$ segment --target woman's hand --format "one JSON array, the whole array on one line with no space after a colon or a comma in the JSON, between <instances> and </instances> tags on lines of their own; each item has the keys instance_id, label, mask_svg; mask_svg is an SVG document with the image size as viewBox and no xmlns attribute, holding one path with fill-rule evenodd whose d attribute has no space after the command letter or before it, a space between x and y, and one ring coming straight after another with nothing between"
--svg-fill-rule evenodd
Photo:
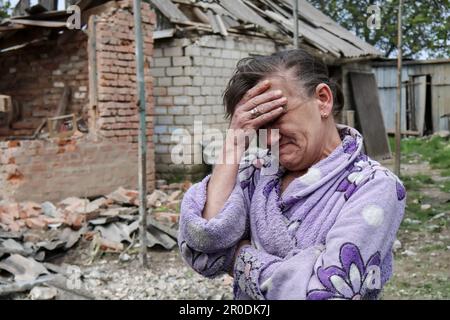
<instances>
[{"instance_id":1,"label":"woman's hand","mask_svg":"<svg viewBox=\"0 0 450 320\"><path fill-rule=\"evenodd\" d=\"M232 117L229 129L233 130L227 134L227 141L233 140L233 144L236 144L236 139L241 147L241 143L245 143L245 137L254 133L263 126L279 117L285 110L284 106L287 104L287 98L282 96L282 90L272 91L267 91L271 86L270 81L266 80L258 84L247 92L236 107Z\"/></svg>"},{"instance_id":2,"label":"woman's hand","mask_svg":"<svg viewBox=\"0 0 450 320\"><path fill-rule=\"evenodd\" d=\"M238 255L242 247L246 245L251 245L251 241L247 240L241 240L238 244L234 255L232 265L231 263L231 268L228 272L229 275L233 277L233 274L235 262Z\"/></svg>"},{"instance_id":3,"label":"woman's hand","mask_svg":"<svg viewBox=\"0 0 450 320\"><path fill-rule=\"evenodd\" d=\"M283 97L281 91L268 91L271 85L269 81L263 81L248 91L236 107L229 128L227 132L226 139L221 153L208 183L206 204L202 216L207 220L214 218L220 211L229 197L236 183L236 179L241 159L249 143L258 129L264 125L272 121L281 115L284 111L284 107L287 103L287 98Z\"/></svg>"}]
</instances>

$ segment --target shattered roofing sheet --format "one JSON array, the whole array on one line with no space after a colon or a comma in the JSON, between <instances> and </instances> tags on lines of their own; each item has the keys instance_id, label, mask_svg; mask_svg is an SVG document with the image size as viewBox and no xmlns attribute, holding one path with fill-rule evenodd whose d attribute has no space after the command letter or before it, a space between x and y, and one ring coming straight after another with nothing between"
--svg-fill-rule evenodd
<instances>
[{"instance_id":1,"label":"shattered roofing sheet","mask_svg":"<svg viewBox=\"0 0 450 320\"><path fill-rule=\"evenodd\" d=\"M28 44L47 40L51 34L63 30L71 31L66 28L67 18L72 14L64 10L55 10L54 4L49 4L48 9L39 4L29 7L25 0L20 0L15 9L12 17L0 20L0 52L21 48ZM81 9L81 20L85 22L94 7L98 7L108 2L116 2L105 0L73 0L68 2L76 4Z\"/></svg>"},{"instance_id":2,"label":"shattered roofing sheet","mask_svg":"<svg viewBox=\"0 0 450 320\"><path fill-rule=\"evenodd\" d=\"M228 30L234 29L243 33L247 30L252 30L252 24L254 30L271 36L282 35L288 40L292 38L294 30L292 0L180 0L150 0L151 4L156 8L171 22L176 25L187 24L186 19L191 16L190 22L199 25L208 25L213 33L220 33L225 36L223 31L216 27L218 21L222 22ZM314 7L305 0L299 0L299 35L301 40L313 46L324 53L330 54L337 58L353 58L365 56L377 56L382 55L378 50L339 25L330 18ZM209 26L203 17L200 17L198 13L194 12L194 8L200 8L209 21ZM210 17L212 12L215 20ZM177 8L172 10L169 8Z\"/></svg>"},{"instance_id":3,"label":"shattered roofing sheet","mask_svg":"<svg viewBox=\"0 0 450 320\"><path fill-rule=\"evenodd\" d=\"M225 36L231 32L244 34L249 31L259 32L270 37L290 42L294 32L292 0L149 0L153 7L175 27L181 29L188 27ZM336 58L354 58L366 56L381 56L379 51L341 26L310 4L305 0L299 0L299 31L300 41L314 47L323 53L328 54ZM33 7L28 9L29 14L18 16L3 20L0 24L0 50L6 47L31 41L39 35L30 35L25 31L41 31L45 29L64 28L64 24L69 14L63 10L53 10L41 11ZM89 10L114 0L79 0L75 2L82 10L83 16L89 15ZM173 31L160 26L155 33L155 39L159 31L161 37L173 37ZM21 41L13 41L17 38Z\"/></svg>"}]
</instances>

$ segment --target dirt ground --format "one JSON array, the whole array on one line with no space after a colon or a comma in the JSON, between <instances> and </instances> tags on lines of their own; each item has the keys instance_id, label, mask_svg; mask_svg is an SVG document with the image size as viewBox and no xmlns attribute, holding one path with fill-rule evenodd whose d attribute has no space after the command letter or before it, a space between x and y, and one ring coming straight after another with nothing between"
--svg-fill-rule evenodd
<instances>
[{"instance_id":1,"label":"dirt ground","mask_svg":"<svg viewBox=\"0 0 450 320\"><path fill-rule=\"evenodd\" d=\"M401 246L395 250L394 276L385 288L383 294L383 299L450 299L450 193L441 189L450 182L450 177L441 175L440 170L433 170L427 162L408 161L402 165L402 179L407 181L412 177L428 177L426 183L414 184L409 187L406 181L407 193L407 206L404 219L398 234ZM392 166L387 163L387 167Z\"/></svg>"},{"instance_id":2,"label":"dirt ground","mask_svg":"<svg viewBox=\"0 0 450 320\"><path fill-rule=\"evenodd\" d=\"M398 234L398 241L394 244L395 261L393 279L385 286L382 296L384 300L401 299L450 299L450 170L444 166L444 170L433 168L425 157L415 153L406 155L402 161L402 178L407 190L407 206L405 216ZM218 300L232 299L232 278L227 275L214 279L203 278L184 264L176 248L171 251L153 249L149 251L149 269L142 269L138 260L138 248L133 248L127 255L103 254L92 259L90 243L82 239L77 246L52 263L73 266L69 278L73 286L93 297L100 299L210 299ZM80 299L80 296L61 291L57 299ZM382 163L388 168L393 169L392 161ZM449 141L443 144L450 154ZM24 299L30 298L25 294L15 298Z\"/></svg>"}]
</instances>

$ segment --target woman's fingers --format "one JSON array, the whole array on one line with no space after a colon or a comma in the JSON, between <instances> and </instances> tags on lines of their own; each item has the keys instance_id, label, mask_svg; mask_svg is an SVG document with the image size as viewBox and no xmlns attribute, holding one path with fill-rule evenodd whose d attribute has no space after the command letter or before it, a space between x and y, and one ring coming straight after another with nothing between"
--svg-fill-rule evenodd
<instances>
[{"instance_id":1,"label":"woman's fingers","mask_svg":"<svg viewBox=\"0 0 450 320\"><path fill-rule=\"evenodd\" d=\"M262 114L253 120L254 127L259 128L281 116L285 111L284 107L279 107L269 112L265 113Z\"/></svg>"},{"instance_id":2,"label":"woman's fingers","mask_svg":"<svg viewBox=\"0 0 450 320\"><path fill-rule=\"evenodd\" d=\"M261 105L274 100L278 99L282 97L282 91L280 90L274 90L276 91L272 91L266 92L255 97L246 102L242 107L241 111L249 111Z\"/></svg>"},{"instance_id":3,"label":"woman's fingers","mask_svg":"<svg viewBox=\"0 0 450 320\"><path fill-rule=\"evenodd\" d=\"M266 80L259 83L255 86L249 90L247 92L241 100L239 104L242 105L253 98L261 94L269 89L271 84L269 80Z\"/></svg>"},{"instance_id":4,"label":"woman's fingers","mask_svg":"<svg viewBox=\"0 0 450 320\"><path fill-rule=\"evenodd\" d=\"M269 112L278 107L282 107L286 105L287 103L287 99L286 97L282 97L282 98L277 99L257 106L259 113L262 114Z\"/></svg>"}]
</instances>

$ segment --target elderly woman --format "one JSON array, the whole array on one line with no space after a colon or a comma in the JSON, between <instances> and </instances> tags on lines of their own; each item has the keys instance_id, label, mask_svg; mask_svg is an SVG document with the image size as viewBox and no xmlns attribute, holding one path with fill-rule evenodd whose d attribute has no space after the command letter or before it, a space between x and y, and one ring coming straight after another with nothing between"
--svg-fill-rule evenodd
<instances>
[{"instance_id":1,"label":"elderly woman","mask_svg":"<svg viewBox=\"0 0 450 320\"><path fill-rule=\"evenodd\" d=\"M239 63L224 95L224 102L231 119L230 130L223 147L223 158L237 151L237 158L243 157L246 146L244 135L257 129L279 130L278 139L267 139L268 149L275 144L279 145L279 170L271 170L274 152L258 153L253 161L217 164L211 174L190 188L183 199L181 210L179 244L183 258L194 270L207 277L213 277L226 272L234 276L234 299L376 299L392 272L393 257L391 249L404 212L406 192L398 177L364 154L362 137L354 128L336 125L331 112L342 103L342 96L336 84L331 81L326 66L304 50L290 50L271 55L246 58Z\"/></svg>"}]
</instances>

